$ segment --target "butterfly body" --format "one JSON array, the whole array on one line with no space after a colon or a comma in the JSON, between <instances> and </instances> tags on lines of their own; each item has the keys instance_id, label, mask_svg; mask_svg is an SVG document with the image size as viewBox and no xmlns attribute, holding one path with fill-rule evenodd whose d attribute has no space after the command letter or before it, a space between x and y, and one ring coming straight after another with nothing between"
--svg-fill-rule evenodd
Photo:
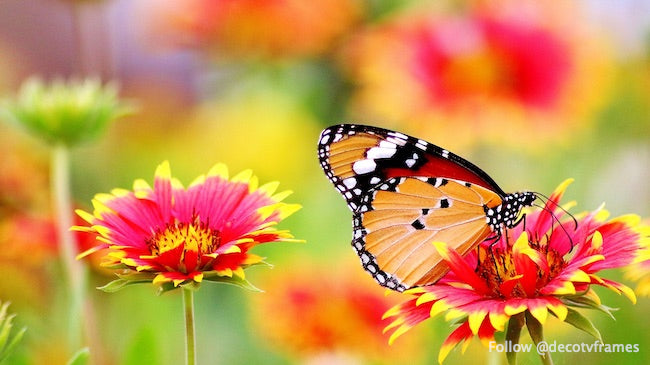
<instances>
[{"instance_id":1,"label":"butterfly body","mask_svg":"<svg viewBox=\"0 0 650 365\"><path fill-rule=\"evenodd\" d=\"M530 205L537 198L533 192L506 193L484 172L468 161L444 149L422 140L397 132L369 126L343 124L325 129L321 134L318 149L320 163L326 175L345 199L353 214L353 247L359 256L363 266L381 286L400 291L417 286L430 285L438 281L449 269L431 242L444 241L464 255L490 236L500 236L504 229L516 226L521 208Z\"/></svg>"}]
</instances>

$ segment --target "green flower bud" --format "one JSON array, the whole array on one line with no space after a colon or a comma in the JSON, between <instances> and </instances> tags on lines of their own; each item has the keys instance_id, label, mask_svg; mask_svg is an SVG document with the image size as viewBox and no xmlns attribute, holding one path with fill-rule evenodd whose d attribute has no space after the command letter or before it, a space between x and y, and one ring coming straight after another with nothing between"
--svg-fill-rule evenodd
<instances>
[{"instance_id":1,"label":"green flower bud","mask_svg":"<svg viewBox=\"0 0 650 365\"><path fill-rule=\"evenodd\" d=\"M17 124L25 126L29 131L53 144L63 144L71 146L96 138L103 133L109 123L119 117L129 113L133 109L128 105L119 99L116 85L112 83L103 84L97 79L74 80L66 81L58 79L48 84L37 78L31 78L23 83L15 99L4 102L0 111L0 116Z\"/></svg>"}]
</instances>

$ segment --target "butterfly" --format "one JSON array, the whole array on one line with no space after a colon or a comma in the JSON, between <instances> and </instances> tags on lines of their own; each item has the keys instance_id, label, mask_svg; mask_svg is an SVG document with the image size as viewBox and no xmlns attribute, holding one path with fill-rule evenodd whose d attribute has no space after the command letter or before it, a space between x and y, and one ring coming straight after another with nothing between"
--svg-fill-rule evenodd
<instances>
[{"instance_id":1,"label":"butterfly","mask_svg":"<svg viewBox=\"0 0 650 365\"><path fill-rule=\"evenodd\" d=\"M318 145L318 157L325 174L344 198L353 214L353 234L352 245L364 267L380 285L400 292L410 288L436 284L450 269L431 242L443 241L464 256L491 236L496 241L507 229L515 226L521 221L520 212L523 207L532 205L537 198L536 192L525 191L508 194L503 191L491 177L474 164L442 148L423 140L394 131L365 125L343 124L327 128L321 133Z\"/></svg>"}]
</instances>

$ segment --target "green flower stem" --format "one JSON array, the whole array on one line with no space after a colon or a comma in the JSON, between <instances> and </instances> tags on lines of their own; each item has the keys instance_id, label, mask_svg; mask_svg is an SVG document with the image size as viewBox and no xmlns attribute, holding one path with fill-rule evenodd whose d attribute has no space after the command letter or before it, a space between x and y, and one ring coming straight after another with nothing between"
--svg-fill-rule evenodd
<instances>
[{"instance_id":1,"label":"green flower stem","mask_svg":"<svg viewBox=\"0 0 650 365\"><path fill-rule=\"evenodd\" d=\"M186 335L186 365L196 365L196 352L195 329L194 307L193 298L193 290L190 288L183 288L183 299L185 315Z\"/></svg>"},{"instance_id":2,"label":"green flower stem","mask_svg":"<svg viewBox=\"0 0 650 365\"><path fill-rule=\"evenodd\" d=\"M76 350L80 347L82 339L82 308L84 297L85 278L86 274L81 262L76 260L77 250L76 240L70 228L73 224L73 210L71 198L69 172L70 159L68 147L63 144L59 144L53 147L51 165L51 187L54 205L60 256L68 281L71 300L69 308L68 323L69 329L68 338L71 349Z\"/></svg>"}]
</instances>

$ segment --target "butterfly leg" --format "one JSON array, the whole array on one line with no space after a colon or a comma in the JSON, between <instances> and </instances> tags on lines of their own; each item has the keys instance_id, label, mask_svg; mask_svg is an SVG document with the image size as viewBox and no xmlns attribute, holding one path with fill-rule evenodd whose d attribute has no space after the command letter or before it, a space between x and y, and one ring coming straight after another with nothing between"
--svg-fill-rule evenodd
<instances>
[{"instance_id":1,"label":"butterfly leg","mask_svg":"<svg viewBox=\"0 0 650 365\"><path fill-rule=\"evenodd\" d=\"M508 232L508 231L505 227L504 229L505 239L506 245L508 245L510 241L509 239ZM507 264L505 259L502 259L502 264L504 271L504 273L507 273L508 269L507 268ZM524 222L524 226L525 224L525 213L519 220L520 222L523 218Z\"/></svg>"},{"instance_id":2,"label":"butterfly leg","mask_svg":"<svg viewBox=\"0 0 650 365\"><path fill-rule=\"evenodd\" d=\"M525 213L520 216L522 217L518 217L520 218L516 220L512 226L510 226L511 228L516 226L523 222L523 229L525 232L526 228L526 213Z\"/></svg>"},{"instance_id":3,"label":"butterfly leg","mask_svg":"<svg viewBox=\"0 0 650 365\"><path fill-rule=\"evenodd\" d=\"M500 239L502 234L498 233L493 236L486 239L486 241L491 241L488 247L492 261L494 265L495 271L496 276L498 281L501 282L501 278L499 274L499 270L497 261L493 248Z\"/></svg>"}]
</instances>

